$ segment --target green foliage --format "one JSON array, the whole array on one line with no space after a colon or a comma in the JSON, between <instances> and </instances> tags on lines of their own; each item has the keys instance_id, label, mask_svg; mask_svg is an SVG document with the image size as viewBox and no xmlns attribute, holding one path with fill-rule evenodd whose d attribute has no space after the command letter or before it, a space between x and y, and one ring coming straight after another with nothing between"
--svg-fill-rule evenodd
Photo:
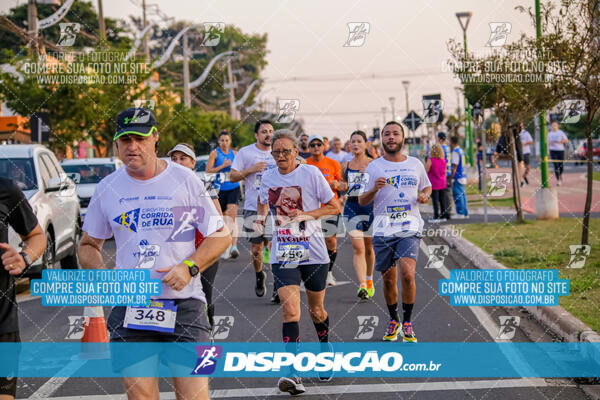
<instances>
[{"instance_id":1,"label":"green foliage","mask_svg":"<svg viewBox=\"0 0 600 400\"><path fill-rule=\"evenodd\" d=\"M99 45L99 36L98 16L91 2L76 0L61 22L75 22L81 24L81 30L77 37L72 49L77 50L87 47L94 47ZM16 35L4 30L0 30L0 42L4 51L0 54L0 63L10 63L14 56L25 55L27 51L24 43ZM123 34L128 30L123 22L109 18L105 18L106 33L108 45L113 47L126 48L130 46L131 40ZM27 23L27 2L11 9L5 16L18 26L26 29ZM60 27L58 23L40 31L40 36L53 43L57 43L60 37ZM58 9L57 5L37 4L38 17L39 21L51 15Z\"/></svg>"},{"instance_id":2,"label":"green foliage","mask_svg":"<svg viewBox=\"0 0 600 400\"><path fill-rule=\"evenodd\" d=\"M159 125L160 140L159 145L159 154L164 155L178 143L183 142L193 145L197 154L207 154L216 144L218 133L224 129L229 131L232 135L232 147L241 147L250 143L254 140L253 127L248 124L244 124L230 118L228 114L222 111L204 111L197 107L187 108L180 103L172 107L164 104L158 106L156 112Z\"/></svg>"}]
</instances>

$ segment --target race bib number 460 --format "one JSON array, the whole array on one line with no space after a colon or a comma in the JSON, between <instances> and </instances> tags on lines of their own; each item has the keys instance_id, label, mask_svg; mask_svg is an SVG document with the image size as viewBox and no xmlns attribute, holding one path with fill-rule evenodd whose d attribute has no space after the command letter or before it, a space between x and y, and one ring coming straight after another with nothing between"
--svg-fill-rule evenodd
<instances>
[{"instance_id":1,"label":"race bib number 460","mask_svg":"<svg viewBox=\"0 0 600 400\"><path fill-rule=\"evenodd\" d=\"M409 214L411 207L410 205L399 205L397 206L387 206L386 209L387 216L389 217L389 223L392 225L400 225L404 224L408 220Z\"/></svg>"},{"instance_id":2,"label":"race bib number 460","mask_svg":"<svg viewBox=\"0 0 600 400\"><path fill-rule=\"evenodd\" d=\"M175 305L173 300L159 300L155 301L151 301L150 305L141 307L127 307L124 320L123 327L131 329L142 330L149 330L161 332L174 332L176 317L177 306Z\"/></svg>"},{"instance_id":3,"label":"race bib number 460","mask_svg":"<svg viewBox=\"0 0 600 400\"><path fill-rule=\"evenodd\" d=\"M294 263L304 261L309 259L309 243L278 243L276 251L276 258L278 262L292 262Z\"/></svg>"}]
</instances>

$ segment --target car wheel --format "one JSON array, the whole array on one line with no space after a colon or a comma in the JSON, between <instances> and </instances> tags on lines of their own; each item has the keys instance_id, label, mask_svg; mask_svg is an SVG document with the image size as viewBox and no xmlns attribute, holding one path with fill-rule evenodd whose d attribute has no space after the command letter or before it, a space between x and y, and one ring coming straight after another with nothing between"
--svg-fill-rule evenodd
<instances>
[{"instance_id":1,"label":"car wheel","mask_svg":"<svg viewBox=\"0 0 600 400\"><path fill-rule=\"evenodd\" d=\"M81 225L79 222L76 229L73 248L72 253L61 260L60 263L62 269L79 269L79 264L77 251L79 242L81 237Z\"/></svg>"}]
</instances>

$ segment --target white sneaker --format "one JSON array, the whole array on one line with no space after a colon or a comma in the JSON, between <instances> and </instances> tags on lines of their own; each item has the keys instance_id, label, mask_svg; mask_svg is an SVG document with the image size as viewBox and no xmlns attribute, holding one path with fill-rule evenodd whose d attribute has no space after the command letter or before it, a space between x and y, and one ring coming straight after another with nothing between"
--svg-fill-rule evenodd
<instances>
[{"instance_id":1,"label":"white sneaker","mask_svg":"<svg viewBox=\"0 0 600 400\"><path fill-rule=\"evenodd\" d=\"M452 217L455 219L468 219L469 217L465 215L460 214L456 214L456 215Z\"/></svg>"},{"instance_id":2,"label":"white sneaker","mask_svg":"<svg viewBox=\"0 0 600 400\"><path fill-rule=\"evenodd\" d=\"M228 247L225 251L221 256L222 259L226 260L231 258L231 247Z\"/></svg>"},{"instance_id":3,"label":"white sneaker","mask_svg":"<svg viewBox=\"0 0 600 400\"><path fill-rule=\"evenodd\" d=\"M329 271L327 277L327 282L326 280L327 286L334 286L336 285L336 281L331 271Z\"/></svg>"}]
</instances>

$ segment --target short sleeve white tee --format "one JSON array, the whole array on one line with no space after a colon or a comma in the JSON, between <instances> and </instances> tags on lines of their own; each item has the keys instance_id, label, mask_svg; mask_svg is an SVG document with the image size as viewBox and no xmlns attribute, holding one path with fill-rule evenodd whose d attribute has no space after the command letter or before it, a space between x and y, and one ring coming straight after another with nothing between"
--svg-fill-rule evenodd
<instances>
[{"instance_id":1,"label":"short sleeve white tee","mask_svg":"<svg viewBox=\"0 0 600 400\"><path fill-rule=\"evenodd\" d=\"M272 216L273 234L270 263L307 264L325 264L330 261L321 228L321 220L311 220L298 223L289 223L290 219L288 213L295 208L306 212L320 208L322 204L328 202L335 196L329 185L317 167L306 164L299 164L297 168L288 174L282 175L277 168L268 170L263 176L260 191L260 202L268 205ZM299 250L297 254L301 254L299 261L289 257L290 251L294 249Z\"/></svg>"},{"instance_id":2,"label":"short sleeve white tee","mask_svg":"<svg viewBox=\"0 0 600 400\"><path fill-rule=\"evenodd\" d=\"M533 142L533 139L531 135L528 131L524 130L520 132L520 139L522 144L522 148L523 154L531 154L531 145L526 145L523 143Z\"/></svg>"},{"instance_id":3,"label":"short sleeve white tee","mask_svg":"<svg viewBox=\"0 0 600 400\"><path fill-rule=\"evenodd\" d=\"M370 191L375 185L375 181L383 176L388 184L376 193L373 203L373 211L374 215L373 236L390 236L407 237L421 234L424 222L421 217L417 201L418 193L431 185L423 164L416 158L408 156L406 160L401 162L390 162L381 157L369 163L365 171L370 179L364 191Z\"/></svg>"},{"instance_id":4,"label":"short sleeve white tee","mask_svg":"<svg viewBox=\"0 0 600 400\"><path fill-rule=\"evenodd\" d=\"M244 170L259 162L267 162L267 167L262 172L250 174L244 178L244 196L245 194L244 209L246 210L257 211L257 202L258 190L261 184L262 175L268 170L276 167L276 164L269 150L265 151L259 149L255 143L240 149L236 155L232 164L231 169L238 171Z\"/></svg>"},{"instance_id":5,"label":"short sleeve white tee","mask_svg":"<svg viewBox=\"0 0 600 400\"><path fill-rule=\"evenodd\" d=\"M167 160L167 168L157 176L147 180L138 180L132 177L126 172L126 168L121 168L101 180L97 186L89 204L85 220L82 229L95 239L107 239L114 236L116 247L116 261L106 260L107 265L116 264L117 269L129 269L142 268L151 270L151 279L161 279L167 272L158 273L156 269L179 264L195 252L195 234L196 230L206 237L223 227L224 223L202 182L193 171ZM176 291L163 284L161 294L156 298L167 299L179 299L194 298L206 302L202 287L200 275L196 275L184 289Z\"/></svg>"},{"instance_id":6,"label":"short sleeve white tee","mask_svg":"<svg viewBox=\"0 0 600 400\"><path fill-rule=\"evenodd\" d=\"M326 156L335 160L339 163L342 164L340 163L344 162L349 153L346 152L342 150L341 149L339 153L336 153L332 151L327 152Z\"/></svg>"},{"instance_id":7,"label":"short sleeve white tee","mask_svg":"<svg viewBox=\"0 0 600 400\"><path fill-rule=\"evenodd\" d=\"M547 137L547 141L549 145L549 150L565 151L565 148L563 143L557 143L558 141L567 140L568 140L566 134L560 129L556 131L549 131Z\"/></svg>"}]
</instances>

